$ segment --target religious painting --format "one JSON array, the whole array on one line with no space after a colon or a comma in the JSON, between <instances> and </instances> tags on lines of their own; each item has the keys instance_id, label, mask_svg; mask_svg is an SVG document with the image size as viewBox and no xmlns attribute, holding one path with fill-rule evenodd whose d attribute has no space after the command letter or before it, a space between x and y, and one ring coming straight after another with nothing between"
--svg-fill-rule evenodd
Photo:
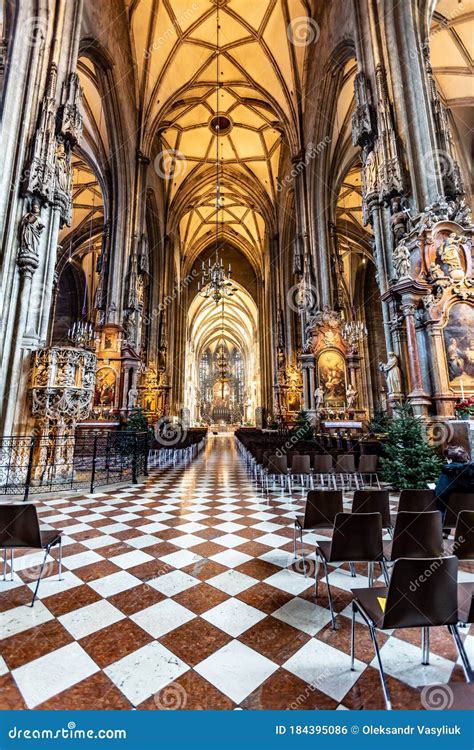
<instances>
[{"instance_id":1,"label":"religious painting","mask_svg":"<svg viewBox=\"0 0 474 750\"><path fill-rule=\"evenodd\" d=\"M339 351L332 349L322 351L318 359L318 384L324 389L324 403L328 405L341 406L345 404L346 380L346 376L345 359Z\"/></svg>"},{"instance_id":2,"label":"religious painting","mask_svg":"<svg viewBox=\"0 0 474 750\"><path fill-rule=\"evenodd\" d=\"M108 367L104 367L97 370L96 388L94 401L94 405L97 406L113 407L115 400L116 375L113 369Z\"/></svg>"},{"instance_id":3,"label":"religious painting","mask_svg":"<svg viewBox=\"0 0 474 750\"><path fill-rule=\"evenodd\" d=\"M466 391L474 391L474 306L467 303L458 303L451 308L447 324L444 329L444 338L450 387L462 394Z\"/></svg>"},{"instance_id":4,"label":"religious painting","mask_svg":"<svg viewBox=\"0 0 474 750\"><path fill-rule=\"evenodd\" d=\"M300 411L302 407L301 398L301 391L294 389L290 389L288 392L288 412L296 413Z\"/></svg>"}]
</instances>

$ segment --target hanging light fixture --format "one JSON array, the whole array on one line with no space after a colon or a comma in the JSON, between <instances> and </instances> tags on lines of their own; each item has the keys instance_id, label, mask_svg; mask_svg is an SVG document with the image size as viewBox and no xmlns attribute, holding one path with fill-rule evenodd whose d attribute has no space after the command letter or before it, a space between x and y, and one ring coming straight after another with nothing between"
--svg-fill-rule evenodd
<instances>
[{"instance_id":1,"label":"hanging light fixture","mask_svg":"<svg viewBox=\"0 0 474 750\"><path fill-rule=\"evenodd\" d=\"M213 299L216 305L222 300L232 297L238 290L232 280L232 271L230 262L226 273L223 262L219 255L219 246L220 224L219 215L222 219L223 204L221 168L219 158L219 137L226 134L232 128L232 123L228 117L219 113L219 35L220 27L219 4L217 4L216 11L216 113L210 122L210 127L216 138L216 200L215 205L216 209L215 236L215 259L212 265L209 257L207 267L203 260L201 270L202 276L198 284L198 290L202 297Z\"/></svg>"}]
</instances>

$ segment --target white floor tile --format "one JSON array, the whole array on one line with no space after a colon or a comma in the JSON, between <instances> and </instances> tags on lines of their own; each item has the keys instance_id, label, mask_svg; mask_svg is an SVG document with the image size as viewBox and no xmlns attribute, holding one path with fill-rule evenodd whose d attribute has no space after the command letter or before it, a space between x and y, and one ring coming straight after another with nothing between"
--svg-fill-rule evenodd
<instances>
[{"instance_id":1,"label":"white floor tile","mask_svg":"<svg viewBox=\"0 0 474 750\"><path fill-rule=\"evenodd\" d=\"M152 642L105 668L104 671L108 676L134 706L138 705L186 672L189 668L185 663L162 645L156 642Z\"/></svg>"},{"instance_id":2,"label":"white floor tile","mask_svg":"<svg viewBox=\"0 0 474 750\"><path fill-rule=\"evenodd\" d=\"M385 672L390 675L413 687L447 682L452 674L454 663L431 652L429 665L425 666L421 664L421 649L405 641L392 636L380 649L381 658ZM378 668L375 656L371 666Z\"/></svg>"},{"instance_id":3,"label":"white floor tile","mask_svg":"<svg viewBox=\"0 0 474 750\"><path fill-rule=\"evenodd\" d=\"M314 584L311 577L306 577L302 574L294 572L293 570L283 569L265 579L265 583L280 589L296 596L304 591Z\"/></svg>"},{"instance_id":4,"label":"white floor tile","mask_svg":"<svg viewBox=\"0 0 474 750\"><path fill-rule=\"evenodd\" d=\"M260 582L248 575L247 575L233 569L231 569L222 573L207 580L206 583L232 596L236 595L256 584Z\"/></svg>"},{"instance_id":5,"label":"white floor tile","mask_svg":"<svg viewBox=\"0 0 474 750\"><path fill-rule=\"evenodd\" d=\"M272 674L278 668L277 664L238 641L231 642L204 660L195 667L195 671L216 687L236 703L240 703Z\"/></svg>"},{"instance_id":6,"label":"white floor tile","mask_svg":"<svg viewBox=\"0 0 474 750\"><path fill-rule=\"evenodd\" d=\"M103 597L107 598L141 584L141 580L132 575L125 570L124 570L99 578L87 584Z\"/></svg>"},{"instance_id":7,"label":"white floor tile","mask_svg":"<svg viewBox=\"0 0 474 750\"><path fill-rule=\"evenodd\" d=\"M204 559L199 555L195 554L188 550L184 550L171 553L161 558L162 563L170 566L176 568L183 568L187 566L198 562Z\"/></svg>"},{"instance_id":8,"label":"white floor tile","mask_svg":"<svg viewBox=\"0 0 474 750\"><path fill-rule=\"evenodd\" d=\"M147 580L147 585L151 586L162 593L169 597L171 597L200 583L198 579L180 570L175 570L148 581Z\"/></svg>"},{"instance_id":9,"label":"white floor tile","mask_svg":"<svg viewBox=\"0 0 474 750\"><path fill-rule=\"evenodd\" d=\"M63 557L63 563L66 569L73 570L104 560L101 556L92 550L80 553Z\"/></svg>"},{"instance_id":10,"label":"white floor tile","mask_svg":"<svg viewBox=\"0 0 474 750\"><path fill-rule=\"evenodd\" d=\"M78 640L84 637L113 624L124 618L124 614L110 603L104 600L102 600L60 616L58 619L67 630Z\"/></svg>"},{"instance_id":11,"label":"white floor tile","mask_svg":"<svg viewBox=\"0 0 474 750\"><path fill-rule=\"evenodd\" d=\"M317 689L322 691L337 701L341 701L351 687L360 677L366 666L363 662L355 660L355 671L351 671L350 656L316 639L308 642L287 661L283 664L283 668L291 672Z\"/></svg>"},{"instance_id":12,"label":"white floor tile","mask_svg":"<svg viewBox=\"0 0 474 750\"><path fill-rule=\"evenodd\" d=\"M171 599L167 599L138 612L130 617L135 622L153 637L158 638L173 630L196 617L196 615L187 609Z\"/></svg>"},{"instance_id":13,"label":"white floor tile","mask_svg":"<svg viewBox=\"0 0 474 750\"><path fill-rule=\"evenodd\" d=\"M321 630L331 619L329 610L299 597L295 597L280 608L274 612L272 616L312 636Z\"/></svg>"},{"instance_id":14,"label":"white floor tile","mask_svg":"<svg viewBox=\"0 0 474 750\"><path fill-rule=\"evenodd\" d=\"M251 556L237 550L229 549L211 556L210 559L229 568L234 568L252 559ZM220 536L216 542L220 544Z\"/></svg>"},{"instance_id":15,"label":"white floor tile","mask_svg":"<svg viewBox=\"0 0 474 750\"><path fill-rule=\"evenodd\" d=\"M154 557L140 550L136 550L109 558L111 562L124 569L126 569L149 562L155 559Z\"/></svg>"},{"instance_id":16,"label":"white floor tile","mask_svg":"<svg viewBox=\"0 0 474 750\"><path fill-rule=\"evenodd\" d=\"M231 598L203 613L201 617L233 637L237 637L261 620L265 618L265 613L237 599Z\"/></svg>"},{"instance_id":17,"label":"white floor tile","mask_svg":"<svg viewBox=\"0 0 474 750\"><path fill-rule=\"evenodd\" d=\"M0 613L0 627L1 639L6 638L42 624L50 620L54 619L51 613L40 600L36 600L34 607L23 605Z\"/></svg>"},{"instance_id":18,"label":"white floor tile","mask_svg":"<svg viewBox=\"0 0 474 750\"><path fill-rule=\"evenodd\" d=\"M120 542L121 540L112 536L104 534L100 536L87 539L81 542L85 546L92 550L102 547L114 544ZM128 539L127 544L131 543Z\"/></svg>"},{"instance_id":19,"label":"white floor tile","mask_svg":"<svg viewBox=\"0 0 474 750\"><path fill-rule=\"evenodd\" d=\"M29 708L32 708L97 672L99 668L78 643L71 643L14 670L12 674Z\"/></svg>"}]
</instances>

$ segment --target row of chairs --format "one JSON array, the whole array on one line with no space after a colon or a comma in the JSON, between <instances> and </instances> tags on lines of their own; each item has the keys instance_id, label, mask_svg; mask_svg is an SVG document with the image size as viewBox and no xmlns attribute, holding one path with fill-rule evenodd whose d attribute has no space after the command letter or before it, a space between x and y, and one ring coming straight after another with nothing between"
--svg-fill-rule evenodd
<instances>
[{"instance_id":1,"label":"row of chairs","mask_svg":"<svg viewBox=\"0 0 474 750\"><path fill-rule=\"evenodd\" d=\"M165 435L153 440L149 450L148 459L148 466L152 468L160 468L170 464L175 465L182 462L187 463L194 459L205 446L207 437L207 431L200 430L191 432L182 436Z\"/></svg>"},{"instance_id":2,"label":"row of chairs","mask_svg":"<svg viewBox=\"0 0 474 750\"><path fill-rule=\"evenodd\" d=\"M338 512L334 520L331 541L316 541L315 598L318 598L319 565L323 566L333 629L337 629L328 566L350 562L351 575L355 577L354 563L366 563L368 567L368 588L353 589L351 636L351 669L355 670L355 617L358 612L368 626L376 655L387 709L391 709L391 701L375 631L399 628L422 627L422 664L429 664L429 628L436 626L447 626L455 642L468 682L474 681L474 675L457 628L459 622L463 625L474 622L474 583L457 583L458 561L474 561L474 509L459 512L451 549L444 551L441 512L432 510L419 512L398 510L392 540L383 541L383 518L380 512ZM386 586L374 586L374 567L377 562L381 567ZM298 526L301 531L305 518L295 520L295 533ZM353 507L364 507L362 497L356 498ZM327 520L323 519L319 528L328 526ZM389 577L389 563L393 569Z\"/></svg>"},{"instance_id":3,"label":"row of chairs","mask_svg":"<svg viewBox=\"0 0 474 750\"><path fill-rule=\"evenodd\" d=\"M251 469L255 480L268 492L272 481L274 489L277 481L281 487L292 491L294 482L301 485L301 489L318 486L336 489L340 487L347 490L363 487L367 485L380 487L377 471L378 456L369 454L361 455L357 469L355 463L355 456L351 454L342 454L334 460L331 455L312 452L301 454L294 451L288 451L284 456L269 450L257 452L251 464Z\"/></svg>"}]
</instances>

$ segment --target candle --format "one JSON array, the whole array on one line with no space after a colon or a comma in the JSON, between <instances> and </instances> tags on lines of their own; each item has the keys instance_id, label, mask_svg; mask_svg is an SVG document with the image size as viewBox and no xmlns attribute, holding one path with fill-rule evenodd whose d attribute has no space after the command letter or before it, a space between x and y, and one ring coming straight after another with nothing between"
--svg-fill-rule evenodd
<instances>
[{"instance_id":1,"label":"candle","mask_svg":"<svg viewBox=\"0 0 474 750\"><path fill-rule=\"evenodd\" d=\"M461 377L460 379L461 397L463 401L465 397L464 391L463 382L462 378Z\"/></svg>"}]
</instances>

